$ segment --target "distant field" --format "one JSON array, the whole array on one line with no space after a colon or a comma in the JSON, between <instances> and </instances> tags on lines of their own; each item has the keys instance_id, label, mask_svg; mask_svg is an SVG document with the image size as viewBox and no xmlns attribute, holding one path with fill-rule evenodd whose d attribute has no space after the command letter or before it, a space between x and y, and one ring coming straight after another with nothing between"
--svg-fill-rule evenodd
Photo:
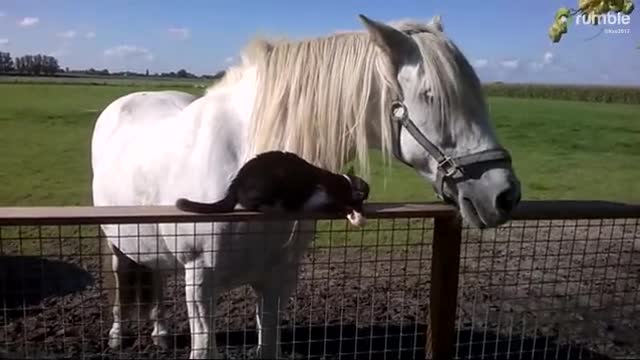
<instances>
[{"instance_id":1,"label":"distant field","mask_svg":"<svg viewBox=\"0 0 640 360\"><path fill-rule=\"evenodd\" d=\"M529 84L493 83L487 83L483 86L488 96L541 99L581 101L604 103L634 104L640 106L640 86L633 87L584 85ZM33 84L48 84L53 83L63 85L70 85L84 84L108 86L186 87L198 87L209 84L212 80L199 79L134 76L90 76L79 74L57 77L9 76L0 75L0 84L5 83L20 84L24 83Z\"/></svg>"},{"instance_id":2,"label":"distant field","mask_svg":"<svg viewBox=\"0 0 640 360\"><path fill-rule=\"evenodd\" d=\"M180 78L160 78L136 76L127 77L123 76L119 77L113 76L80 76L58 77L30 76L8 76L4 75L0 77L0 84L39 84L46 85L50 84L67 85L77 85L79 84L109 86L132 86L136 87L140 86L155 87L196 87L200 85L206 85L211 83L211 80Z\"/></svg>"},{"instance_id":3,"label":"distant field","mask_svg":"<svg viewBox=\"0 0 640 360\"><path fill-rule=\"evenodd\" d=\"M500 137L513 154L516 168L524 186L524 199L595 199L640 200L640 121L640 106L628 105L595 104L580 102L520 99L492 97L490 101L491 111ZM3 146L0 161L0 206L21 205L67 205L90 204L90 178L89 145L93 124L99 112L105 105L119 96L130 92L154 87L142 84L135 86L48 85L32 84L12 85L0 83L0 142ZM429 201L434 199L431 188L410 170L395 164L385 189L378 158L374 157L373 172L374 200L402 201L423 199ZM167 87L199 94L202 88Z\"/></svg>"},{"instance_id":4,"label":"distant field","mask_svg":"<svg viewBox=\"0 0 640 360\"><path fill-rule=\"evenodd\" d=\"M610 103L631 104L640 105L640 87L630 87L598 86L568 85L526 84L510 84L492 83L484 85L484 89L489 96L498 96L522 98L565 100L582 101L604 103Z\"/></svg>"}]
</instances>

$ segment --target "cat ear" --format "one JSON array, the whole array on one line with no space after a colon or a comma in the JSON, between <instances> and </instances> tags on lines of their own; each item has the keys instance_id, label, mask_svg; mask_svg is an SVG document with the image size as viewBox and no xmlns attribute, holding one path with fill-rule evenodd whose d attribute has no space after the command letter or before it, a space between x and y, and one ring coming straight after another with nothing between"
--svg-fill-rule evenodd
<instances>
[{"instance_id":1,"label":"cat ear","mask_svg":"<svg viewBox=\"0 0 640 360\"><path fill-rule=\"evenodd\" d=\"M351 165L348 169L346 174L352 176L356 175L355 174L354 167L352 166Z\"/></svg>"}]
</instances>

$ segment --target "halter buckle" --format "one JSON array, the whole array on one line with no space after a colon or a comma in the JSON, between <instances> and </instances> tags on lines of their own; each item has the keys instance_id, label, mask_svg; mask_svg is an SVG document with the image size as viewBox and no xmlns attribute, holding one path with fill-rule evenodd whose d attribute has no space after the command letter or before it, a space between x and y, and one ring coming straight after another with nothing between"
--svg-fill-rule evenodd
<instances>
[{"instance_id":1,"label":"halter buckle","mask_svg":"<svg viewBox=\"0 0 640 360\"><path fill-rule=\"evenodd\" d=\"M405 104L399 101L395 101L390 105L391 111L391 116L393 120L401 122L408 118L408 111Z\"/></svg>"},{"instance_id":2,"label":"halter buckle","mask_svg":"<svg viewBox=\"0 0 640 360\"><path fill-rule=\"evenodd\" d=\"M453 176L458 169L458 168L457 164L451 158L447 157L446 157L438 163L438 168L440 169L444 172L444 176L447 177Z\"/></svg>"}]
</instances>

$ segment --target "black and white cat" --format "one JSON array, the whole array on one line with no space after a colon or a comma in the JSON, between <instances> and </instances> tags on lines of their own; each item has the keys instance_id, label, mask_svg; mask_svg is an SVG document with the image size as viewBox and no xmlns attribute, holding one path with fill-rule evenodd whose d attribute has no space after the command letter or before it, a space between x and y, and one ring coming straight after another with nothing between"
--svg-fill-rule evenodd
<instances>
[{"instance_id":1,"label":"black and white cat","mask_svg":"<svg viewBox=\"0 0 640 360\"><path fill-rule=\"evenodd\" d=\"M294 153L279 151L269 151L256 156L243 165L232 181L223 199L212 203L203 203L181 198L176 201L176 207L184 211L200 213L213 213L230 212L237 209L252 211L262 211L268 208L278 208L286 212L309 211L321 211L343 213L354 226L364 226L365 219L362 213L363 202L369 198L369 186L367 182L353 174L352 168L345 174L337 174L311 164Z\"/></svg>"}]
</instances>

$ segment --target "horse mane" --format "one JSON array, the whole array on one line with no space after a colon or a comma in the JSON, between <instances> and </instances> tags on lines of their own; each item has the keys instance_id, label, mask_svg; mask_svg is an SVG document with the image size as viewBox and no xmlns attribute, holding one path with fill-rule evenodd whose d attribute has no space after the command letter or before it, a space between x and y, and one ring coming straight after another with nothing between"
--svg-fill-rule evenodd
<instances>
[{"instance_id":1,"label":"horse mane","mask_svg":"<svg viewBox=\"0 0 640 360\"><path fill-rule=\"evenodd\" d=\"M258 84L249 133L250 141L249 155L275 149L295 152L313 164L333 171L340 171L346 162L355 154L361 172L366 179L369 170L368 157L370 134L367 134L367 121L377 121L381 139L380 144L382 152L388 155L390 147L390 126L387 115L393 91L397 86L391 64L386 57L379 56L378 49L368 38L368 34L353 32L300 41L268 41L260 39L254 40L245 51L257 68ZM379 114L378 119L370 118L374 114ZM379 105L378 109L373 108L374 104Z\"/></svg>"},{"instance_id":2,"label":"horse mane","mask_svg":"<svg viewBox=\"0 0 640 360\"><path fill-rule=\"evenodd\" d=\"M400 89L391 63L370 40L365 30L335 33L328 36L297 41L254 39L244 49L241 64L228 70L222 81L234 81L245 67L256 67L257 81L256 96L249 129L249 156L274 149L295 152L310 162L332 171L340 171L348 160L354 156L365 179L369 177L369 141L372 135L378 135L384 161L388 164L392 140L389 113L390 102L399 94ZM406 20L387 23L414 37L432 70L426 69L434 80L432 85L435 95L442 95L445 101L441 106L443 112L451 111L451 99L459 99L467 84L455 85L460 81L459 62L465 59L443 34L439 17L434 17L429 24ZM378 134L367 134L367 121L375 122L374 128Z\"/></svg>"}]
</instances>

